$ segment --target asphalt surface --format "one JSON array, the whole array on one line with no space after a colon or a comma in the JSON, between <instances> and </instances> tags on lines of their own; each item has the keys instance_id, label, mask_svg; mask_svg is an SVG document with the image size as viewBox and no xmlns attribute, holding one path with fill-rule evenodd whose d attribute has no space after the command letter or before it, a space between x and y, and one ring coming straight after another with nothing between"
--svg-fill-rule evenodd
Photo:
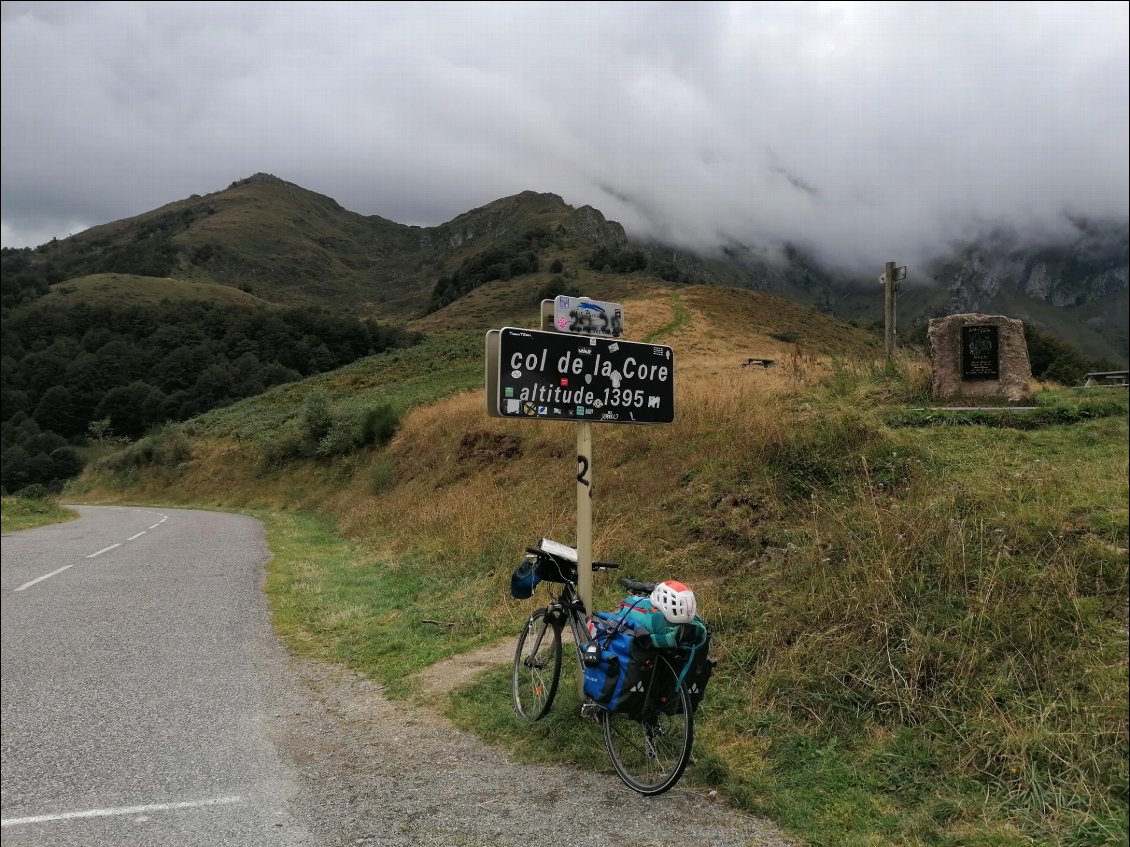
<instances>
[{"instance_id":1,"label":"asphalt surface","mask_svg":"<svg viewBox=\"0 0 1130 847\"><path fill-rule=\"evenodd\" d=\"M273 636L261 588L262 566L269 556L260 525L244 517L213 513L146 508L78 507L82 519L3 537L0 575L2 606L2 832L4 845L286 845L311 843L306 826L292 814L290 801L297 790L293 771L267 736L273 690L285 660Z\"/></svg>"}]
</instances>

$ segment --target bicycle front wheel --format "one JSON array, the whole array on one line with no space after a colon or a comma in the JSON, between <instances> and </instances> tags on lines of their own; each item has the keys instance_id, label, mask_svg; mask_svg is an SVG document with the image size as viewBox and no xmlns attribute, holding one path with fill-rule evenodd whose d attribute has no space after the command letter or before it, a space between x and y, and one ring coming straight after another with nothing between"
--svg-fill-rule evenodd
<instances>
[{"instance_id":1,"label":"bicycle front wheel","mask_svg":"<svg viewBox=\"0 0 1130 847\"><path fill-rule=\"evenodd\" d=\"M693 741L693 718L686 692L666 659L660 656L656 679L666 679L674 690L661 706L653 704L641 715L629 715L605 711L602 716L605 745L616 774L632 789L645 796L659 795L673 787L681 777L690 758Z\"/></svg>"},{"instance_id":2,"label":"bicycle front wheel","mask_svg":"<svg viewBox=\"0 0 1130 847\"><path fill-rule=\"evenodd\" d=\"M525 720L536 721L543 717L551 706L558 687L562 660L561 630L547 616L547 609L543 608L536 611L528 618L518 640L512 674L512 696L516 713Z\"/></svg>"}]
</instances>

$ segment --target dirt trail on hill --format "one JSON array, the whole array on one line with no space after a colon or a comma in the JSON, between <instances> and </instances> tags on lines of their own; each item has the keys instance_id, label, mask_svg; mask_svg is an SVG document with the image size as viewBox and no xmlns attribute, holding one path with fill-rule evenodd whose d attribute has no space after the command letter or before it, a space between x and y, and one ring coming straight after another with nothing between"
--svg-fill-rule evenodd
<instances>
[{"instance_id":1,"label":"dirt trail on hill","mask_svg":"<svg viewBox=\"0 0 1130 847\"><path fill-rule=\"evenodd\" d=\"M419 674L420 692L415 703L393 703L382 696L377 685L337 665L293 659L296 681L276 708L276 744L294 763L306 797L303 805L314 810L305 822L320 844L392 847L637 847L790 847L794 844L769 822L739 813L708 797L677 788L659 798L643 798L626 788L612 773L592 773L570 766L524 764L456 727L440 714L448 694L482 670L511 661L513 642L503 642L478 652L441 663Z\"/></svg>"}]
</instances>

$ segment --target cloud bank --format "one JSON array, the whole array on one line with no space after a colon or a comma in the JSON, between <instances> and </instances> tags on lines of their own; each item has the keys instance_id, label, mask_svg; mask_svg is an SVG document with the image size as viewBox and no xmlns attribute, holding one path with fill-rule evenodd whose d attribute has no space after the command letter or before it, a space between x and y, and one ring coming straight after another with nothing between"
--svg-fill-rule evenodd
<instances>
[{"instance_id":1,"label":"cloud bank","mask_svg":"<svg viewBox=\"0 0 1130 847\"><path fill-rule=\"evenodd\" d=\"M998 223L1052 235L1065 229L1066 215L1128 218L1130 141L1128 4L1124 3L295 3L6 3L2 6L0 201L4 246L25 246L131 215L265 171L333 198L349 210L429 226L501 197L528 189L558 193L574 205L592 204L633 233L702 249L732 240L753 245L799 242L830 262L863 267L920 256Z\"/></svg>"}]
</instances>

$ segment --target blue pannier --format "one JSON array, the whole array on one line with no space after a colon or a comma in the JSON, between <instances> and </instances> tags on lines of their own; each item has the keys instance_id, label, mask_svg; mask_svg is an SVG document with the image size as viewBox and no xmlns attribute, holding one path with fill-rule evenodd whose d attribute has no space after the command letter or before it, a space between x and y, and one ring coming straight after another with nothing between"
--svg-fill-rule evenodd
<instances>
[{"instance_id":1,"label":"blue pannier","mask_svg":"<svg viewBox=\"0 0 1130 847\"><path fill-rule=\"evenodd\" d=\"M637 714L644 712L651 696L664 696L654 688L657 651L648 646L648 633L643 628L635 628L615 616L598 613L593 619L594 635L602 649L599 662L584 669L584 693L595 702L610 711ZM669 686L668 697L674 686Z\"/></svg>"},{"instance_id":2,"label":"blue pannier","mask_svg":"<svg viewBox=\"0 0 1130 847\"><path fill-rule=\"evenodd\" d=\"M601 706L611 711L638 715L648 711L668 711L673 708L677 682L681 681L686 689L692 711L698 708L715 663L708 655L710 638L709 629L697 617L695 626L680 626L677 632L669 630L664 622L664 643L669 640L672 646L661 651L652 644L649 625L655 612L648 598L630 597L622 601L619 614L597 612L593 617L591 634L600 648L600 661L585 667L584 694ZM662 651L671 665L656 661ZM675 636L690 638L693 643L677 643L684 639Z\"/></svg>"}]
</instances>

